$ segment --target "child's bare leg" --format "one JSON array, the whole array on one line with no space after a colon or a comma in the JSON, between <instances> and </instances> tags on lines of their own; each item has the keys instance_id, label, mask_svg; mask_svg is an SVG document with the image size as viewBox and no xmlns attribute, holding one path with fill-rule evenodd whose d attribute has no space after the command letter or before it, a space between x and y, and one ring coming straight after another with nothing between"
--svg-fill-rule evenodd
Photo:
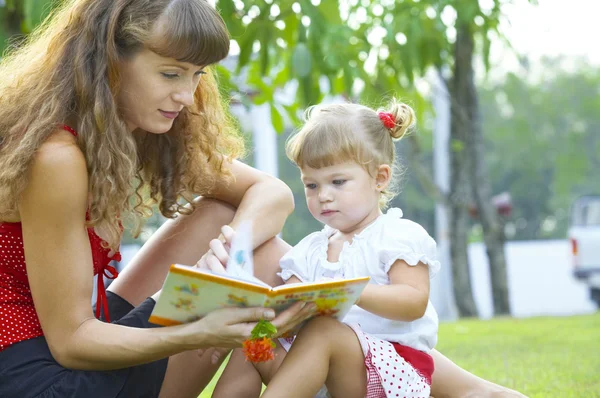
<instances>
[{"instance_id":1,"label":"child's bare leg","mask_svg":"<svg viewBox=\"0 0 600 398\"><path fill-rule=\"evenodd\" d=\"M263 383L268 384L281 364L287 353L277 341L277 346L275 350L275 359L270 361L254 364L246 360L242 349L234 349L228 363L215 388L212 397L217 398L221 397L226 398L230 397L243 398L258 398L262 390Z\"/></svg>"},{"instance_id":2,"label":"child's bare leg","mask_svg":"<svg viewBox=\"0 0 600 398\"><path fill-rule=\"evenodd\" d=\"M329 391L333 397L358 398L365 397L367 379L363 353L358 338L352 329L336 320L328 317L317 317L303 327L278 371L274 375L262 397L267 398L303 398L315 396L325 383Z\"/></svg>"},{"instance_id":3,"label":"child's bare leg","mask_svg":"<svg viewBox=\"0 0 600 398\"><path fill-rule=\"evenodd\" d=\"M431 354L434 360L434 364L435 370L432 379L431 395L436 398L466 398L470 397L487 398L524 398L525 396L517 392L490 382L468 372L457 365L438 351L433 350Z\"/></svg>"}]
</instances>

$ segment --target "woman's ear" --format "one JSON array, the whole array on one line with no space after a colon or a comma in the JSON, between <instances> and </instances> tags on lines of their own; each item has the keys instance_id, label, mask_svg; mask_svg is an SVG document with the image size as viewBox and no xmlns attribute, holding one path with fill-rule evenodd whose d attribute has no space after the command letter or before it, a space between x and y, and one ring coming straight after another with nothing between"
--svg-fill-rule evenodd
<instances>
[{"instance_id":1,"label":"woman's ear","mask_svg":"<svg viewBox=\"0 0 600 398\"><path fill-rule=\"evenodd\" d=\"M386 164L378 166L376 177L376 189L381 192L387 188L391 180L392 171L390 166Z\"/></svg>"}]
</instances>

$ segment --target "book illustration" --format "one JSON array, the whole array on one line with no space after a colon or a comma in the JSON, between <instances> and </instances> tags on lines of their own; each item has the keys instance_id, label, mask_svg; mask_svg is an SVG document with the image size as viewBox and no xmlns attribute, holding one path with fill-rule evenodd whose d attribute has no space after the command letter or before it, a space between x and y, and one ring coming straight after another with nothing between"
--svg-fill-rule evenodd
<instances>
[{"instance_id":1,"label":"book illustration","mask_svg":"<svg viewBox=\"0 0 600 398\"><path fill-rule=\"evenodd\" d=\"M251 222L245 221L240 224L231 243L229 260L226 267L227 273L229 275L248 278L252 278L254 274L252 236Z\"/></svg>"},{"instance_id":2,"label":"book illustration","mask_svg":"<svg viewBox=\"0 0 600 398\"><path fill-rule=\"evenodd\" d=\"M227 303L229 306L240 307L248 307L248 300L246 296L237 296L234 294L228 294L227 299L228 297Z\"/></svg>"},{"instance_id":3,"label":"book illustration","mask_svg":"<svg viewBox=\"0 0 600 398\"><path fill-rule=\"evenodd\" d=\"M178 298L178 300L174 302L170 302L175 308L184 310L185 311L191 311L196 308L192 300L183 298Z\"/></svg>"},{"instance_id":4,"label":"book illustration","mask_svg":"<svg viewBox=\"0 0 600 398\"><path fill-rule=\"evenodd\" d=\"M244 250L238 250L233 256L235 263L240 266L243 268L245 263L246 263L246 258Z\"/></svg>"},{"instance_id":5,"label":"book illustration","mask_svg":"<svg viewBox=\"0 0 600 398\"><path fill-rule=\"evenodd\" d=\"M335 307L337 307L339 303L344 303L346 300L346 298L335 299L325 298L319 298L314 301L317 307L317 311L318 315L325 316L330 316L334 315L339 312L339 309Z\"/></svg>"},{"instance_id":6,"label":"book illustration","mask_svg":"<svg viewBox=\"0 0 600 398\"><path fill-rule=\"evenodd\" d=\"M178 286L174 286L174 290L181 293L185 293L190 294L194 296L198 296L199 294L199 290L197 285L193 283L189 283L191 284L185 284Z\"/></svg>"}]
</instances>

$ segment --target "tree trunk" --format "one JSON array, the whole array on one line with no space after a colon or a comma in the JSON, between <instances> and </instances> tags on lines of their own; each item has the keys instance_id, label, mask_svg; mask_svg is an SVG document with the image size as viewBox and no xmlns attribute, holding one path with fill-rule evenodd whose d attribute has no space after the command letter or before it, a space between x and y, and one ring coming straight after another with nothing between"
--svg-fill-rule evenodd
<instances>
[{"instance_id":1,"label":"tree trunk","mask_svg":"<svg viewBox=\"0 0 600 398\"><path fill-rule=\"evenodd\" d=\"M460 83L459 93L460 102L459 119L464 119L464 129L467 133L466 140L466 156L471 161L468 170L471 192L477 208L479 217L483 230L484 240L489 261L494 311L494 315L503 315L510 314L504 246L505 239L504 230L504 225L492 202L491 188L487 176L487 171L484 156L484 142L480 111L472 64L474 45L473 36L467 24L461 24L457 30L455 77Z\"/></svg>"},{"instance_id":2,"label":"tree trunk","mask_svg":"<svg viewBox=\"0 0 600 398\"><path fill-rule=\"evenodd\" d=\"M467 104L468 96L466 95L469 75L464 71L470 67L470 59L464 59L462 43L458 38L455 44L455 61L453 75L449 85L449 91L451 98L451 121L449 147L451 174L449 201L449 232L451 237L450 248L456 302L460 317L477 316L477 310L473 299L467 250L469 221L468 210L471 195L470 190L469 170L471 166L470 158L466 150L470 129L468 121L464 116L463 110Z\"/></svg>"}]
</instances>

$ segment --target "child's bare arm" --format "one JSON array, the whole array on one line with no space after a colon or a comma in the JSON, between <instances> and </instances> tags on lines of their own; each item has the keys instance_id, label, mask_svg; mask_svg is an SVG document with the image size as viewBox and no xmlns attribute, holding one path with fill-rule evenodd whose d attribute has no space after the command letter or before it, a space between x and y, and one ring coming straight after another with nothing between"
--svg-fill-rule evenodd
<instances>
[{"instance_id":1,"label":"child's bare arm","mask_svg":"<svg viewBox=\"0 0 600 398\"><path fill-rule=\"evenodd\" d=\"M293 275L291 277L284 282L284 284L299 283L303 282L297 277Z\"/></svg>"},{"instance_id":2,"label":"child's bare arm","mask_svg":"<svg viewBox=\"0 0 600 398\"><path fill-rule=\"evenodd\" d=\"M412 321L421 318L424 314L428 305L429 295L429 273L427 264L420 263L415 266L411 266L402 260L397 260L391 268L388 274L390 279L390 285L379 285L369 284L363 292L357 305L366 310L377 315L390 319L404 321Z\"/></svg>"}]
</instances>

